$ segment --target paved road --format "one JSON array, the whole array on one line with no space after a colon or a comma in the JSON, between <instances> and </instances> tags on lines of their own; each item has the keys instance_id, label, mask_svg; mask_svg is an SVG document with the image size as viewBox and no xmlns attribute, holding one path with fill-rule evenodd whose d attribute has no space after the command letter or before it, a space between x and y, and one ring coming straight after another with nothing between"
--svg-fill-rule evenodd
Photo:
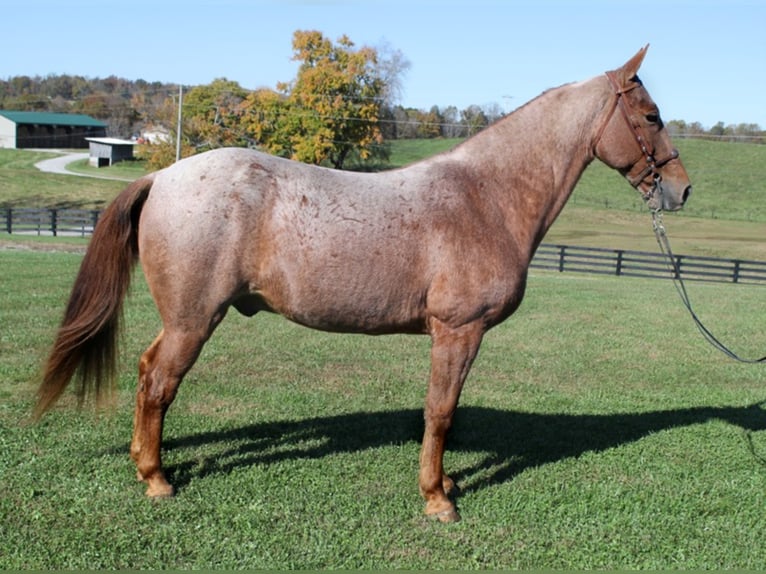
<instances>
[{"instance_id":1,"label":"paved road","mask_svg":"<svg viewBox=\"0 0 766 574\"><path fill-rule=\"evenodd\" d=\"M104 176L96 174L90 174L78 173L67 170L66 166L70 163L89 158L89 153L85 152L70 153L68 152L57 152L54 150L43 150L50 152L61 153L60 156L40 161L35 164L36 168L43 172L101 179L120 181L133 181L129 178L122 178L110 176Z\"/></svg>"}]
</instances>

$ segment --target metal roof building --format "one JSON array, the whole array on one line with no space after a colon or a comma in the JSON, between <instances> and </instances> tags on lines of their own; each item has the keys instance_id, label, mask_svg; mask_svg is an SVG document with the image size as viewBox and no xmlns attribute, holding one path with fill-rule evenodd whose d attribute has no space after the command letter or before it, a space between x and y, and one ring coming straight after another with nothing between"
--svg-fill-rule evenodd
<instances>
[{"instance_id":1,"label":"metal roof building","mask_svg":"<svg viewBox=\"0 0 766 574\"><path fill-rule=\"evenodd\" d=\"M107 124L86 115L76 114L0 110L0 148L88 148L87 137L105 137Z\"/></svg>"},{"instance_id":2,"label":"metal roof building","mask_svg":"<svg viewBox=\"0 0 766 574\"><path fill-rule=\"evenodd\" d=\"M134 158L133 151L137 143L136 141L113 138L87 138L89 145L89 165L96 167L103 167L110 166L120 161L131 160Z\"/></svg>"}]
</instances>

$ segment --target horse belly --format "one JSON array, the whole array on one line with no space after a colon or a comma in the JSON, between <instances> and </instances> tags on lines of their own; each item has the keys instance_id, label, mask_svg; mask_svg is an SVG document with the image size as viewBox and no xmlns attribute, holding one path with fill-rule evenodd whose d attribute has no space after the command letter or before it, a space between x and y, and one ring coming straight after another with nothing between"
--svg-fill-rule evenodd
<instances>
[{"instance_id":1,"label":"horse belly","mask_svg":"<svg viewBox=\"0 0 766 574\"><path fill-rule=\"evenodd\" d=\"M400 332L424 332L424 312L423 297L404 288L388 287L377 285L365 285L356 277L332 283L328 281L306 285L302 288L292 289L289 305L281 309L276 305L274 310L281 313L290 319L305 326L327 331L378 334Z\"/></svg>"},{"instance_id":2,"label":"horse belly","mask_svg":"<svg viewBox=\"0 0 766 574\"><path fill-rule=\"evenodd\" d=\"M315 248L289 249L267 268L261 267L261 274L256 286L256 291L269 308L296 322L316 329L339 332L380 333L403 332L424 332L426 288L417 273L415 261L393 252L382 252L380 247L357 245L358 249L350 250L345 244L343 249L324 251Z\"/></svg>"}]
</instances>

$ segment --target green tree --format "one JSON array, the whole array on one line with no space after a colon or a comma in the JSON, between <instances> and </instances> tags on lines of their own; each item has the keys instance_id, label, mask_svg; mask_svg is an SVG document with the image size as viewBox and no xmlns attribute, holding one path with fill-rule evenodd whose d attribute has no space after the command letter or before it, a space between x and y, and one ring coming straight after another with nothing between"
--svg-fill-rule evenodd
<instances>
[{"instance_id":1,"label":"green tree","mask_svg":"<svg viewBox=\"0 0 766 574\"><path fill-rule=\"evenodd\" d=\"M246 145L246 139L240 124L240 107L249 93L236 82L222 78L214 80L211 84L194 87L183 96L183 106L181 142L181 156L186 157L195 153L222 147L240 147ZM159 169L174 163L176 155L177 131L177 96L169 96L160 108L153 110L155 123L169 127L170 136L167 140L144 146L140 151L139 156L147 161L149 169ZM133 105L138 105L140 100L135 100Z\"/></svg>"},{"instance_id":2,"label":"green tree","mask_svg":"<svg viewBox=\"0 0 766 574\"><path fill-rule=\"evenodd\" d=\"M725 127L723 122L719 120L709 131L710 134L716 136L720 136L724 135L725 131Z\"/></svg>"},{"instance_id":3,"label":"green tree","mask_svg":"<svg viewBox=\"0 0 766 574\"><path fill-rule=\"evenodd\" d=\"M183 107L184 129L188 144L201 151L224 147L234 147L246 145L242 130L239 125L240 115L239 108L249 93L237 83L220 77L209 84L192 88L184 97Z\"/></svg>"},{"instance_id":4,"label":"green tree","mask_svg":"<svg viewBox=\"0 0 766 574\"><path fill-rule=\"evenodd\" d=\"M329 164L338 169L342 169L347 159L356 155L365 160L376 154L382 141L379 122L385 85L378 72L376 51L368 47L357 49L347 36L343 36L334 43L316 31L296 31L293 38L294 60L301 62L296 79L291 82L278 84L276 92L259 91L251 93L242 105L243 121L248 133L261 146L272 153L312 164Z\"/></svg>"},{"instance_id":5,"label":"green tree","mask_svg":"<svg viewBox=\"0 0 766 574\"><path fill-rule=\"evenodd\" d=\"M460 112L461 122L466 128L468 137L480 131L489 124L489 120L483 110L477 105L471 105Z\"/></svg>"}]
</instances>

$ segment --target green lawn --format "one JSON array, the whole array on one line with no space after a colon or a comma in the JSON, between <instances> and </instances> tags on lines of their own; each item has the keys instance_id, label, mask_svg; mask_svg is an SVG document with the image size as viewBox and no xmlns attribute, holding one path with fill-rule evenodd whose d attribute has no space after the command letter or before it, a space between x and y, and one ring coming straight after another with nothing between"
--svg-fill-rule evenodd
<instances>
[{"instance_id":1,"label":"green lawn","mask_svg":"<svg viewBox=\"0 0 766 574\"><path fill-rule=\"evenodd\" d=\"M203 351L168 415L164 459L178 496L158 503L146 500L128 455L137 359L159 330L158 317L139 271L127 304L117 402L112 412L77 411L71 395L37 426L29 422L35 376L51 341L87 241L1 235L0 244L0 569L302 568L479 569L761 569L765 563L763 506L766 489L766 427L764 366L733 363L705 344L667 281L532 272L525 302L514 316L488 334L464 392L444 463L460 485L461 524L443 525L424 518L416 480L430 342L425 337L332 335L304 329L269 314L246 320L232 311ZM664 218L676 252L765 260L766 146L681 140L677 143L696 189L686 210ZM648 214L629 184L599 164L591 166L545 241L629 249L656 250ZM38 173L32 165L46 154L0 149L0 205L102 207L124 183ZM696 310L717 336L743 356L766 354L763 287L694 283L688 287ZM400 165L453 146L455 141L397 142L391 160Z\"/></svg>"},{"instance_id":2,"label":"green lawn","mask_svg":"<svg viewBox=\"0 0 766 574\"><path fill-rule=\"evenodd\" d=\"M0 209L11 207L38 207L63 208L101 209L125 186L125 182L112 181L39 172L34 166L35 162L53 157L57 154L24 150L0 149Z\"/></svg>"},{"instance_id":3,"label":"green lawn","mask_svg":"<svg viewBox=\"0 0 766 574\"><path fill-rule=\"evenodd\" d=\"M160 327L140 272L127 305L117 405L112 413L77 412L71 397L36 426L28 423L33 378L50 342L81 256L72 253L0 250L0 477L0 569L287 568L472 569L476 568L657 569L761 568L766 562L763 513L766 478L766 421L763 367L733 363L705 346L667 281L533 273L524 305L510 320L489 333L465 389L445 461L463 491L457 502L464 521L446 526L424 518L416 480L424 394L428 368L428 339L410 336L365 337L318 333L266 314L248 320L232 312L217 331L186 380L168 416L164 457L178 496L158 503L145 499L128 456L136 360ZM744 355L764 354L762 287L694 284L689 289L701 316L719 336Z\"/></svg>"}]
</instances>

